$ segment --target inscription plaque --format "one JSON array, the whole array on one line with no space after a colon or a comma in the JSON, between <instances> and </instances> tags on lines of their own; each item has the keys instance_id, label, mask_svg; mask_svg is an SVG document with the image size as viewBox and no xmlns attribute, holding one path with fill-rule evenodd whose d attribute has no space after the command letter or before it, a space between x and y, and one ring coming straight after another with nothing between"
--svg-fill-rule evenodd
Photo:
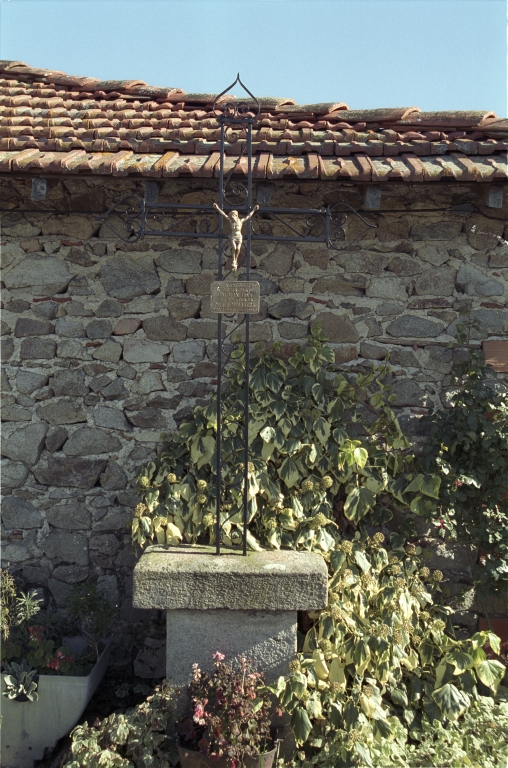
<instances>
[{"instance_id":1,"label":"inscription plaque","mask_svg":"<svg viewBox=\"0 0 508 768\"><path fill-rule=\"evenodd\" d=\"M239 281L233 282L215 281L211 283L211 295L210 308L213 313L235 314L257 314L260 309L260 283L253 281Z\"/></svg>"}]
</instances>

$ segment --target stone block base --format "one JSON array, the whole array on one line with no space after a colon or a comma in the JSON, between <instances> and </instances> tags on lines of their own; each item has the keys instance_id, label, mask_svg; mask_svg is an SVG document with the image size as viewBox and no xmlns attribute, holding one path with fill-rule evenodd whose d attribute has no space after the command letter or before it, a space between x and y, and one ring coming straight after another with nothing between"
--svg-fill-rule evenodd
<instances>
[{"instance_id":1,"label":"stone block base","mask_svg":"<svg viewBox=\"0 0 508 768\"><path fill-rule=\"evenodd\" d=\"M266 682L273 682L281 675L287 674L289 661L295 657L297 637L296 611L271 611L215 609L211 610L167 610L166 676L169 683L174 687L186 686L190 680L193 663L197 663L202 670L211 671L213 667L213 654L219 650L230 662L239 655L249 658L257 670L264 671Z\"/></svg>"}]
</instances>

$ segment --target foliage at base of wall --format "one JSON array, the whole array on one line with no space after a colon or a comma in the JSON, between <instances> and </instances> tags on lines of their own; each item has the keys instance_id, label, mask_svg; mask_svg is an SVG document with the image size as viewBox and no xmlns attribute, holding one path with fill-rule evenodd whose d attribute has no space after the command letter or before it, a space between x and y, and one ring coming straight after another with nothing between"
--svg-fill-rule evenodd
<instances>
[{"instance_id":1,"label":"foliage at base of wall","mask_svg":"<svg viewBox=\"0 0 508 768\"><path fill-rule=\"evenodd\" d=\"M496 372L486 365L481 351L470 350L467 362L456 366L452 383L453 398L448 409L435 412L425 419L430 428L430 438L426 445L423 471L438 474L441 480L438 507L422 498L415 511L442 526L440 530L442 536L464 543L473 549L479 547L482 552L481 564L472 563L474 580L477 586L505 593L508 585L508 390L496 381ZM472 322L459 327L459 343L467 345L469 340L467 333L478 328Z\"/></svg>"},{"instance_id":2,"label":"foliage at base of wall","mask_svg":"<svg viewBox=\"0 0 508 768\"><path fill-rule=\"evenodd\" d=\"M457 721L479 699L481 683L495 693L505 673L504 664L487 658L484 648L488 641L495 653L499 654L500 639L489 631L475 633L471 639L457 640L449 618L452 610L436 602L441 572L432 573L421 563L416 547L396 534L391 534L390 546L382 546L383 534L379 532L371 536L357 532L354 539L340 541L326 557L329 567L329 602L327 609L316 614L314 625L307 634L302 652L291 665L291 675L273 687L283 708L291 713L291 725L307 761L325 768L343 768L356 764L374 766L382 745L422 734L426 722L436 725Z\"/></svg>"},{"instance_id":3,"label":"foliage at base of wall","mask_svg":"<svg viewBox=\"0 0 508 768\"><path fill-rule=\"evenodd\" d=\"M140 704L124 713L113 713L102 721L98 720L91 726L85 724L76 727L72 733L71 758L62 768L144 768L149 765L153 768L168 768L172 765L176 765L176 749L172 749L166 731L171 712L171 698L168 687L164 683L159 686Z\"/></svg>"},{"instance_id":4,"label":"foliage at base of wall","mask_svg":"<svg viewBox=\"0 0 508 768\"><path fill-rule=\"evenodd\" d=\"M390 406L389 371L385 366L366 375L346 376L331 369L332 354L318 328L306 344L286 363L270 351L252 359L248 479L249 547L309 549L320 553L329 564L329 606L316 615L292 674L274 689L283 707L291 713L293 731L308 760L335 768L359 762L371 766L377 745L423 729L424 722L456 722L478 698L479 682L496 691L506 669L499 661L488 659L483 648L488 642L495 653L499 653L499 637L483 631L466 640L457 640L449 618L453 610L438 603L442 572L431 572L420 560L421 549L394 532L385 548L385 534L379 530L400 507L420 514L422 505L436 516L440 511L440 475L415 470L415 459ZM207 407L195 408L193 421L182 426L157 459L141 469L137 483L143 501L136 507L132 530L133 544L142 548L152 541L163 543L214 541L217 413L214 399ZM227 491L220 501L225 543L237 543L242 530L242 485L244 456L242 430L244 369L241 353L229 373L229 386L224 403L223 486Z\"/></svg>"},{"instance_id":5,"label":"foliage at base of wall","mask_svg":"<svg viewBox=\"0 0 508 768\"><path fill-rule=\"evenodd\" d=\"M502 694L495 699L483 696L456 722L450 722L445 725L423 719L421 731L412 731L412 741L407 740L407 734L405 728L395 728L395 735L392 741L374 745L374 764L376 768L393 768L397 765L401 768L462 768L466 766L488 768L505 768L508 758L508 690L504 688ZM314 765L324 766L329 758L329 750L326 745L321 756L313 760L307 760L303 752L290 764L286 764L286 768L309 768ZM357 760L347 766L365 764ZM329 762L335 766L340 764Z\"/></svg>"},{"instance_id":6,"label":"foliage at base of wall","mask_svg":"<svg viewBox=\"0 0 508 768\"><path fill-rule=\"evenodd\" d=\"M263 351L251 359L248 485L248 547L312 549L327 553L333 546L338 526L356 525L363 519L379 527L391 519L394 508L408 508L422 496L435 506L439 490L439 477L428 474L415 478L410 447L389 404L391 398L387 385L388 367L375 368L367 375L346 375L334 372L333 354L318 326L304 348L297 350L287 365L279 356L279 350ZM215 543L217 402L213 397L208 407L195 407L193 420L183 424L156 460L142 467L136 483L143 502L136 507L132 531L133 544L143 548L151 542L169 543L205 541ZM241 349L228 373L229 385L222 407L222 480L221 521L225 544L237 544L241 539L243 515L243 479L244 457L243 423L244 362Z\"/></svg>"}]
</instances>

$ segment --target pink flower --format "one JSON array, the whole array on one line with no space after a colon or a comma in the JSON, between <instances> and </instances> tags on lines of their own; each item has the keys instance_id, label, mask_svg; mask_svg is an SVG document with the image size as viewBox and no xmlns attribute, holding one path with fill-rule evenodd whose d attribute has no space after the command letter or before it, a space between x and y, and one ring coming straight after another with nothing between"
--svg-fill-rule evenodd
<instances>
[{"instance_id":1,"label":"pink flower","mask_svg":"<svg viewBox=\"0 0 508 768\"><path fill-rule=\"evenodd\" d=\"M462 481L458 480L456 480L455 483L456 487L461 487L463 485Z\"/></svg>"},{"instance_id":2,"label":"pink flower","mask_svg":"<svg viewBox=\"0 0 508 768\"><path fill-rule=\"evenodd\" d=\"M217 652L213 654L213 658L218 662L224 661L225 655L217 651Z\"/></svg>"}]
</instances>

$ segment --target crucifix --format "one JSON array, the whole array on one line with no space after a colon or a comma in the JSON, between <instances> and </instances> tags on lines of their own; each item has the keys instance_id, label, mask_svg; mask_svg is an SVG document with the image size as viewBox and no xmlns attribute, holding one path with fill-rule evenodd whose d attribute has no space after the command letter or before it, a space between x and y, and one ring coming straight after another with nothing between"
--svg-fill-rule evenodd
<instances>
[{"instance_id":1,"label":"crucifix","mask_svg":"<svg viewBox=\"0 0 508 768\"><path fill-rule=\"evenodd\" d=\"M232 210L228 215L214 202L214 208L225 218L229 221L231 230L230 238L232 261L232 268L235 273L238 267L238 262L243 240L242 228L244 223L251 219L260 206L256 205L252 211L245 218L241 219L240 218L237 210Z\"/></svg>"},{"instance_id":2,"label":"crucifix","mask_svg":"<svg viewBox=\"0 0 508 768\"><path fill-rule=\"evenodd\" d=\"M222 410L223 379L226 365L233 358L227 340L233 332L224 333L223 319L237 318L236 328L245 327L244 340L233 345L243 350L242 359L244 378L243 422L242 554L247 555L247 530L249 514L248 482L249 448L250 315L258 314L260 306L260 285L251 275L251 244L253 240L261 241L321 243L336 250L344 250L359 240L369 228L376 228L346 203L338 203L325 209L281 208L262 204L253 206L252 173L252 130L261 113L261 105L243 83L238 75L235 81L214 99L212 113L220 127L220 142L218 184L218 201L211 205L167 204L128 195L117 202L99 219L125 242L135 243L146 235L185 238L214 238L218 246L217 280L211 284L210 310L217 314L217 418L215 459L216 475L216 507L215 538L216 554L220 555L224 524L233 516L223 509L225 495L229 489L223 489L222 470L222 449L224 422ZM362 221L366 228L353 240L347 243L346 221L354 217ZM222 98L238 83L249 97L243 101ZM126 235L119 233L106 219L111 214L121 215ZM225 270L223 264L225 240L231 247L232 271ZM244 248L245 280L236 280L242 244ZM226 237L223 230L223 218L230 223L230 237ZM284 235L273 233L273 223L284 231ZM226 173L226 145L229 150L227 159L232 168ZM244 181L236 179L237 174L244 174ZM189 232L182 228L188 222ZM246 229L245 243L243 232L244 225Z\"/></svg>"}]
</instances>

